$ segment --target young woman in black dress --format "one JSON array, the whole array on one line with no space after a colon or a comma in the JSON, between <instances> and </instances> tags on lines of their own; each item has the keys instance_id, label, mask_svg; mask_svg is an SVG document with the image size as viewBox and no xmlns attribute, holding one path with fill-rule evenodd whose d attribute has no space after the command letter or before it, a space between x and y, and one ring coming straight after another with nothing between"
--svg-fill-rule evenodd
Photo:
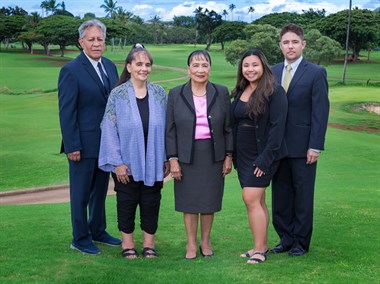
<instances>
[{"instance_id":1,"label":"young woman in black dress","mask_svg":"<svg viewBox=\"0 0 380 284\"><path fill-rule=\"evenodd\" d=\"M265 200L265 189L269 184L279 164L279 160L286 155L287 151L283 140L287 111L287 100L285 92L282 87L276 84L265 55L255 48L246 52L241 59L238 69L236 86L233 92L234 100L232 107L232 113L234 129L235 149L234 159L240 184L242 188L242 196L247 209L248 219L254 242L254 248L240 255L249 258L247 263L253 264L265 261L268 247L267 242L267 230L269 222L269 215Z\"/></svg>"}]
</instances>

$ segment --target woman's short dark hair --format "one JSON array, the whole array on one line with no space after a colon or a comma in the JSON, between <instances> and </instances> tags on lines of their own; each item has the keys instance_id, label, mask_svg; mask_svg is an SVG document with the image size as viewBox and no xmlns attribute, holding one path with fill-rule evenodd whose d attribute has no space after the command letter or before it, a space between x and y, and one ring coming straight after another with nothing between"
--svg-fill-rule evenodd
<instances>
[{"instance_id":1,"label":"woman's short dark hair","mask_svg":"<svg viewBox=\"0 0 380 284\"><path fill-rule=\"evenodd\" d=\"M187 61L187 65L190 66L190 64L193 59L193 58L200 59L200 58L205 59L208 63L209 61L210 67L212 63L211 60L211 58L209 54L206 50L196 50L192 52L191 52L188 57Z\"/></svg>"}]
</instances>

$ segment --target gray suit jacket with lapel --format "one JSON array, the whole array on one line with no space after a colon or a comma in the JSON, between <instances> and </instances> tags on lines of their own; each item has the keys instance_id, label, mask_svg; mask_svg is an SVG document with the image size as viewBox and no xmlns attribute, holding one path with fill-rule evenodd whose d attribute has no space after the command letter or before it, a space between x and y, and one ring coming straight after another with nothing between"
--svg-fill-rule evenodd
<instances>
[{"instance_id":1,"label":"gray suit jacket with lapel","mask_svg":"<svg viewBox=\"0 0 380 284\"><path fill-rule=\"evenodd\" d=\"M196 122L196 116L190 81L188 83L174 88L169 91L168 98L168 103L166 121L166 147L167 157L178 157L180 162L188 163L192 163L193 155L193 150ZM224 160L226 153L233 153L233 138L230 115L230 106L231 104L228 89L224 86L208 83L206 88L207 104L207 116L210 129L213 148L213 153L214 161L219 161Z\"/></svg>"}]
</instances>

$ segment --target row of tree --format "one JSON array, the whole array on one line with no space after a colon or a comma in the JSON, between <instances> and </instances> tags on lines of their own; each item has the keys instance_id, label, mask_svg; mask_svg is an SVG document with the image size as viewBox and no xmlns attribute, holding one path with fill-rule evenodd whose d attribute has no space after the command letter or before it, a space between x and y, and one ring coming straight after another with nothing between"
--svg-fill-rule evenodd
<instances>
[{"instance_id":1,"label":"row of tree","mask_svg":"<svg viewBox=\"0 0 380 284\"><path fill-rule=\"evenodd\" d=\"M112 49L123 48L136 42L160 44L175 43L205 44L207 50L214 43L220 43L223 50L226 42L234 41L226 51L226 57L229 62L234 64L239 56L239 51L254 47L262 49L269 57L270 62L276 62L282 56L278 52L278 39L279 29L286 24L291 22L301 25L305 30L308 43L306 53L309 59L317 63L328 62L333 57L337 50L345 46L347 29L348 9L326 16L326 11L309 9L301 14L284 12L269 14L249 24L245 22L223 20L222 15L199 6L194 12L195 16L177 16L170 22L163 22L157 15L146 23L139 17L116 6L117 1L105 0L104 8L108 16L100 19L107 25L107 41ZM86 19L95 18L95 14L87 13L82 19L75 17L69 12L65 10L64 2L58 4L53 0L43 1L41 5L49 16L42 17L36 12L29 14L20 7L10 8L0 7L0 39L7 49L10 43L20 41L33 54L33 44L39 44L43 46L46 54L50 54L49 47L56 44L60 47L62 57L66 46L75 45L79 48L77 40L78 36L77 27ZM354 61L358 57L361 50L370 50L380 45L380 12L354 8L352 12L349 46L352 51ZM56 6L50 8L47 4Z\"/></svg>"}]
</instances>

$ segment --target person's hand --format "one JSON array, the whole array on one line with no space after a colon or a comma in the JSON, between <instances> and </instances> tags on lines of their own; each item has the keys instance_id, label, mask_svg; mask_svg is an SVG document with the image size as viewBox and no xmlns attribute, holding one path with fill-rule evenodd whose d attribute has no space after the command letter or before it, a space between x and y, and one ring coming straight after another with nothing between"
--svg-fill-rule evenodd
<instances>
[{"instance_id":1,"label":"person's hand","mask_svg":"<svg viewBox=\"0 0 380 284\"><path fill-rule=\"evenodd\" d=\"M265 173L265 172L260 169L261 168L255 167L254 174L256 177L260 177L266 174Z\"/></svg>"},{"instance_id":2,"label":"person's hand","mask_svg":"<svg viewBox=\"0 0 380 284\"><path fill-rule=\"evenodd\" d=\"M164 178L166 178L170 173L170 164L169 162L165 162L164 165Z\"/></svg>"},{"instance_id":3,"label":"person's hand","mask_svg":"<svg viewBox=\"0 0 380 284\"><path fill-rule=\"evenodd\" d=\"M130 182L129 175L131 172L129 168L125 165L122 165L115 167L115 171L117 178L118 181L124 184L126 184Z\"/></svg>"},{"instance_id":4,"label":"person's hand","mask_svg":"<svg viewBox=\"0 0 380 284\"><path fill-rule=\"evenodd\" d=\"M172 177L176 180L180 181L182 176L181 169L180 165L179 164L178 160L174 159L173 159L169 161L170 163L170 173Z\"/></svg>"},{"instance_id":5,"label":"person's hand","mask_svg":"<svg viewBox=\"0 0 380 284\"><path fill-rule=\"evenodd\" d=\"M223 177L224 177L231 172L232 166L232 157L230 156L226 156L224 160L222 173Z\"/></svg>"},{"instance_id":6,"label":"person's hand","mask_svg":"<svg viewBox=\"0 0 380 284\"><path fill-rule=\"evenodd\" d=\"M312 164L316 162L319 156L319 153L311 149L310 148L307 152L307 159L306 164Z\"/></svg>"},{"instance_id":7,"label":"person's hand","mask_svg":"<svg viewBox=\"0 0 380 284\"><path fill-rule=\"evenodd\" d=\"M76 162L80 161L81 159L80 151L73 151L75 152L68 153L67 156L69 160Z\"/></svg>"}]
</instances>

